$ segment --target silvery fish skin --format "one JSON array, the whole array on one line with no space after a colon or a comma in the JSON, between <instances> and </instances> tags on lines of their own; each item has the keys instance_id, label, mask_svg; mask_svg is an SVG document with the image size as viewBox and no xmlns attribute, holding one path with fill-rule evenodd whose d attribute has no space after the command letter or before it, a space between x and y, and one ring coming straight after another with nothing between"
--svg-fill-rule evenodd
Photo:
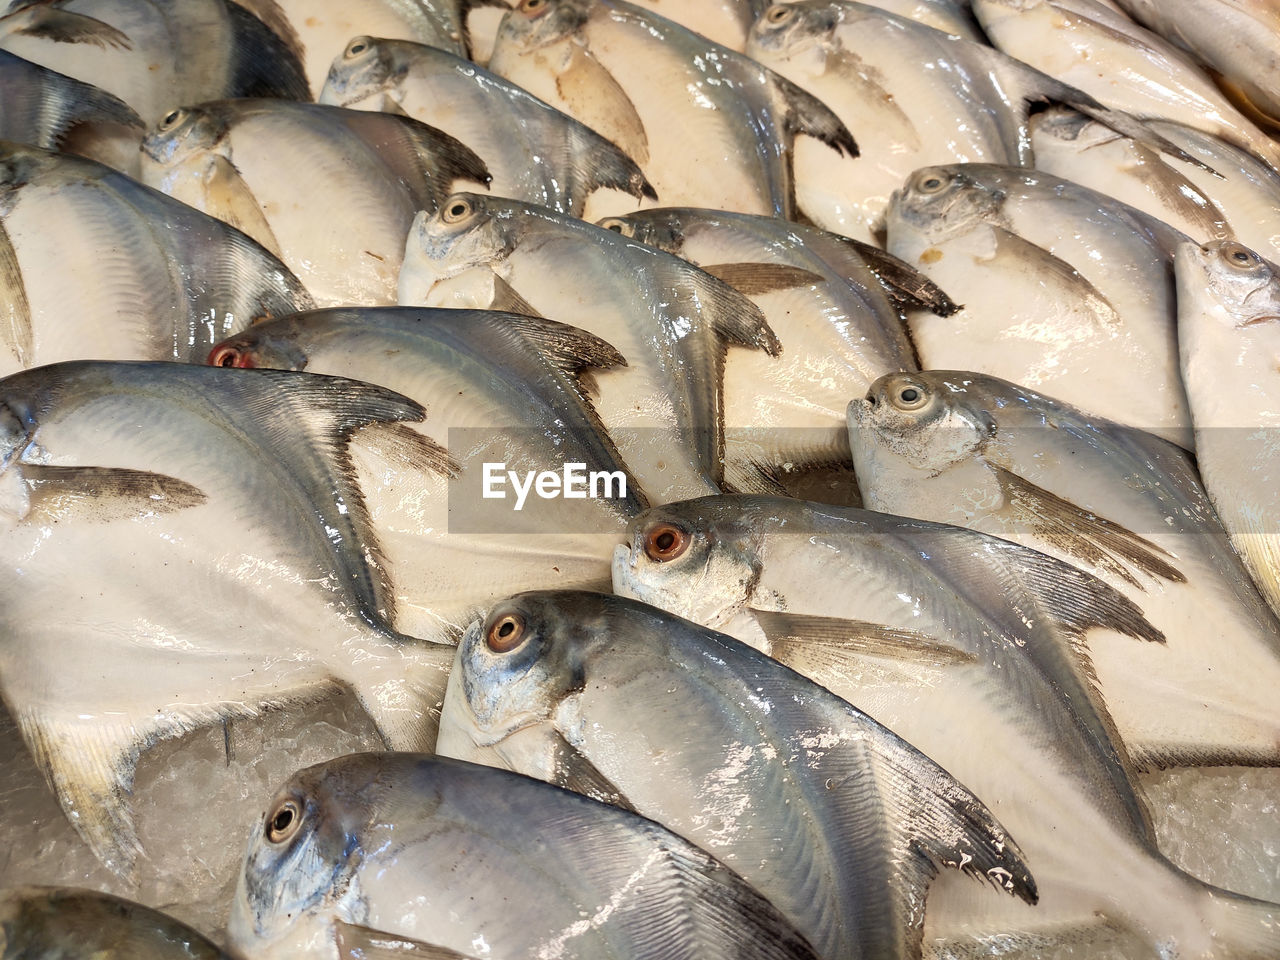
<instances>
[{"instance_id":1,"label":"silvery fish skin","mask_svg":"<svg viewBox=\"0 0 1280 960\"><path fill-rule=\"evenodd\" d=\"M1280 493L1273 475L1278 458L1275 428L1280 422L1277 358L1280 353L1280 267L1238 243L1217 240L1200 247L1190 243L1179 248L1176 257L1178 293L1178 332L1182 372L1194 419L1197 460L1204 483L1233 544L1272 609L1280 613Z\"/></svg>"},{"instance_id":2,"label":"silvery fish skin","mask_svg":"<svg viewBox=\"0 0 1280 960\"><path fill-rule=\"evenodd\" d=\"M9 140L51 150L61 150L89 157L136 176L139 168L137 153L143 127L142 121L133 110L117 98L103 91L0 49L0 88L5 92L0 107L0 140Z\"/></svg>"},{"instance_id":3,"label":"silvery fish skin","mask_svg":"<svg viewBox=\"0 0 1280 960\"><path fill-rule=\"evenodd\" d=\"M251 836L228 927L230 943L252 958L453 957L680 958L749 958L753 960L817 960L813 951L773 906L724 865L654 822L526 777L441 757L404 754L353 754L299 771L279 790Z\"/></svg>"},{"instance_id":4,"label":"silvery fish skin","mask_svg":"<svg viewBox=\"0 0 1280 960\"><path fill-rule=\"evenodd\" d=\"M421 419L422 407L382 387L302 373L212 369L194 364L79 362L42 367L0 380L4 444L0 513L6 568L24 573L6 580L0 650L0 691L33 755L81 836L110 868L127 875L139 851L127 800L137 756L155 742L225 719L324 694L336 682L347 683L393 748L429 746L451 650L392 632L394 594L354 473L350 439ZM84 589L85 569L93 569L93 589ZM437 447L422 454L444 460Z\"/></svg>"},{"instance_id":5,"label":"silvery fish skin","mask_svg":"<svg viewBox=\"0 0 1280 960\"><path fill-rule=\"evenodd\" d=\"M685 0L677 6L663 0L637 0L633 5L676 22L692 31L732 50L739 52L744 50L747 32L757 16L768 7L770 0Z\"/></svg>"},{"instance_id":6,"label":"silvery fish skin","mask_svg":"<svg viewBox=\"0 0 1280 960\"><path fill-rule=\"evenodd\" d=\"M239 99L172 110L143 140L143 182L245 231L293 268L319 305L392 305L406 234L416 211L433 210L458 180L486 182L489 175L482 161L467 147L447 135L410 118L270 99Z\"/></svg>"},{"instance_id":7,"label":"silvery fish skin","mask_svg":"<svg viewBox=\"0 0 1280 960\"><path fill-rule=\"evenodd\" d=\"M199 361L216 341L248 325L255 319L312 307L311 297L284 264L243 233L93 161L11 143L0 143L0 376L31 366L81 357Z\"/></svg>"},{"instance_id":8,"label":"silvery fish skin","mask_svg":"<svg viewBox=\"0 0 1280 960\"><path fill-rule=\"evenodd\" d=\"M974 0L973 9L993 45L1028 63L1063 82L1082 89L1106 105L1140 118L1159 118L1189 124L1253 152L1272 166L1280 165L1280 147L1239 112L1185 53L1096 0Z\"/></svg>"},{"instance_id":9,"label":"silvery fish skin","mask_svg":"<svg viewBox=\"0 0 1280 960\"><path fill-rule=\"evenodd\" d=\"M1124 136L1074 112L1055 108L1031 118L1032 141L1038 169L1112 196L1176 227L1194 240L1235 239L1274 258L1280 257L1280 174L1247 151L1194 128L1167 121L1149 121L1147 126L1200 162L1201 166L1161 153L1144 143Z\"/></svg>"},{"instance_id":10,"label":"silvery fish skin","mask_svg":"<svg viewBox=\"0 0 1280 960\"><path fill-rule=\"evenodd\" d=\"M723 476L722 378L726 343L750 346L776 356L782 348L757 307L741 294L688 262L630 240L611 231L542 208L502 198L459 193L446 201L435 215L419 214L410 232L398 292L402 304L503 309L548 316L590 332L614 346L626 361L626 368L601 372L596 378L600 391L595 407L652 502L716 491Z\"/></svg>"},{"instance_id":11,"label":"silvery fish skin","mask_svg":"<svg viewBox=\"0 0 1280 960\"><path fill-rule=\"evenodd\" d=\"M236 97L278 97L305 100L311 96L299 61L291 46L245 7L274 8L270 0L241 5L229 0L67 0L53 4L40 0L12 0L0 22L0 48L107 91L128 104L148 124L156 123L177 104Z\"/></svg>"},{"instance_id":12,"label":"silvery fish skin","mask_svg":"<svg viewBox=\"0 0 1280 960\"><path fill-rule=\"evenodd\" d=\"M844 414L849 392L889 371L916 369L914 350L907 336L903 312L908 307L955 310L945 295L917 272L877 250L817 229L772 218L696 208L656 208L624 217L603 219L599 225L697 264L752 298L786 347L780 357L735 350L726 360L724 413L730 484L739 489L784 483L788 473L848 461Z\"/></svg>"},{"instance_id":13,"label":"silvery fish skin","mask_svg":"<svg viewBox=\"0 0 1280 960\"><path fill-rule=\"evenodd\" d=\"M437 752L515 770L627 806L660 822L721 859L771 900L825 957L920 957L924 895L941 866L955 867L1031 903L1036 889L1018 847L975 796L919 751L844 701L736 640L632 600L601 594L558 592L522 594L494 607L484 622L472 625L459 646L441 723Z\"/></svg>"},{"instance_id":14,"label":"silvery fish skin","mask_svg":"<svg viewBox=\"0 0 1280 960\"><path fill-rule=\"evenodd\" d=\"M450 451L454 476L432 478L427 489L408 484L400 471L360 469L360 484L395 588L395 627L404 633L453 644L466 626L494 602L518 590L555 587L592 587L608 582L613 546L626 521L647 504L594 410L585 380L623 362L611 346L588 334L546 319L486 311L386 307L313 311L257 325L213 349L211 365L301 370L376 383L416 400L428 413L414 429ZM531 492L518 511L505 472L561 471L566 463L582 464L585 471L614 473L627 479L625 497L541 500ZM484 463L503 464L503 500L483 501Z\"/></svg>"},{"instance_id":15,"label":"silvery fish skin","mask_svg":"<svg viewBox=\"0 0 1280 960\"><path fill-rule=\"evenodd\" d=\"M966 308L946 320L921 312L909 318L923 368L968 369L1008 379L1114 421L1152 431L1191 449L1190 417L1178 371L1172 272L1172 251L1187 238L1181 232L1109 197L1040 172L983 164L958 164L918 170L894 197L886 217L889 251L922 271ZM1131 376L1134 369L1144 370L1142 379Z\"/></svg>"},{"instance_id":16,"label":"silvery fish skin","mask_svg":"<svg viewBox=\"0 0 1280 960\"><path fill-rule=\"evenodd\" d=\"M637 165L619 149L592 130L503 79L445 51L419 44L361 36L352 40L334 62L319 98L320 103L407 115L439 129L468 146L481 157L493 178L488 187L493 194L545 206L580 217L589 195L601 188L620 190L638 198L655 195Z\"/></svg>"},{"instance_id":17,"label":"silvery fish skin","mask_svg":"<svg viewBox=\"0 0 1280 960\"><path fill-rule=\"evenodd\" d=\"M872 512L831 507L784 498L721 496L656 507L637 517L615 559L615 589L759 644L898 732L974 791L1019 843L1040 895L1036 907L950 888L927 905L931 934L946 940L997 936L1003 945L1033 949L1038 939L1096 925L1100 916L1135 932L1162 955L1185 957L1265 956L1276 950L1279 907L1209 888L1173 867L1157 850L1143 804L1132 788L1124 750L1099 705L1080 640L1100 627L1121 632L1129 645L1159 640L1134 605L1090 575L1043 554L974 531ZM446 716L453 708L455 679L451 679Z\"/></svg>"},{"instance_id":18,"label":"silvery fish skin","mask_svg":"<svg viewBox=\"0 0 1280 960\"><path fill-rule=\"evenodd\" d=\"M794 211L790 152L806 136L817 140L822 151L854 155L858 150L848 130L824 104L772 71L673 22L621 0L527 0L504 18L489 68L602 134L638 163L664 205L689 205L787 217ZM595 209L591 216L635 210L634 204L610 210Z\"/></svg>"},{"instance_id":19,"label":"silvery fish skin","mask_svg":"<svg viewBox=\"0 0 1280 960\"><path fill-rule=\"evenodd\" d=\"M95 891L52 887L22 887L0 892L0 960L234 960L216 945L185 924L140 904Z\"/></svg>"},{"instance_id":20,"label":"silvery fish skin","mask_svg":"<svg viewBox=\"0 0 1280 960\"><path fill-rule=\"evenodd\" d=\"M1062 559L1100 578L1137 605L1165 640L1159 644L1135 644L1105 633L1089 639L1091 656L1105 703L1134 759L1145 766L1280 763L1280 712L1273 693L1280 684L1280 628L1233 553L1187 452L1149 434L1081 413L1078 409L994 377L965 372L931 371L884 377L848 408L853 460L868 508L958 525L1002 537Z\"/></svg>"}]
</instances>

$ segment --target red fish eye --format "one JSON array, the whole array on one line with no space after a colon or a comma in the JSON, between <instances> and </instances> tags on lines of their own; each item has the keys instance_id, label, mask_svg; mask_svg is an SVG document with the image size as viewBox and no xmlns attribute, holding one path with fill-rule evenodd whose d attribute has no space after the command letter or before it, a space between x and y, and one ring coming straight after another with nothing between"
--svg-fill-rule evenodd
<instances>
[{"instance_id":1,"label":"red fish eye","mask_svg":"<svg viewBox=\"0 0 1280 960\"><path fill-rule=\"evenodd\" d=\"M524 0L517 9L522 13L535 16L545 12L549 7L548 0Z\"/></svg>"},{"instance_id":2,"label":"red fish eye","mask_svg":"<svg viewBox=\"0 0 1280 960\"><path fill-rule=\"evenodd\" d=\"M222 345L214 348L211 352L207 361L208 365L219 367L253 368L254 364L251 355L246 351L242 351L235 347L228 345Z\"/></svg>"},{"instance_id":3,"label":"red fish eye","mask_svg":"<svg viewBox=\"0 0 1280 960\"><path fill-rule=\"evenodd\" d=\"M645 536L644 547L646 555L655 562L666 562L677 558L684 553L690 542L689 534L681 528L669 523L660 523L651 528Z\"/></svg>"},{"instance_id":4,"label":"red fish eye","mask_svg":"<svg viewBox=\"0 0 1280 960\"><path fill-rule=\"evenodd\" d=\"M490 650L497 653L505 653L514 650L524 639L526 626L524 618L518 614L508 614L495 621L490 627L486 636L486 643Z\"/></svg>"}]
</instances>

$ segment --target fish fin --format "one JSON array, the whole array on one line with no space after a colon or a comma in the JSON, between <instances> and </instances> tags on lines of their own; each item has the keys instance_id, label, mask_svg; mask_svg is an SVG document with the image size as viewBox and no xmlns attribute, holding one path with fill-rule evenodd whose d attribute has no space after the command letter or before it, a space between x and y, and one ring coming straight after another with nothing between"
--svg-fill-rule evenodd
<instances>
[{"instance_id":1,"label":"fish fin","mask_svg":"<svg viewBox=\"0 0 1280 960\"><path fill-rule=\"evenodd\" d=\"M1063 499L1016 474L999 466L992 466L1006 501L1028 522L1035 533L1081 561L1121 578L1135 587L1142 587L1132 570L1174 583L1186 583L1186 576L1171 562L1173 558L1163 549L1119 524L1082 509L1071 501Z\"/></svg>"},{"instance_id":2,"label":"fish fin","mask_svg":"<svg viewBox=\"0 0 1280 960\"><path fill-rule=\"evenodd\" d=\"M822 101L795 83L772 71L766 71L785 104L784 130L792 136L802 134L816 138L841 154L853 158L859 157L859 149L853 136L836 114Z\"/></svg>"},{"instance_id":3,"label":"fish fin","mask_svg":"<svg viewBox=\"0 0 1280 960\"><path fill-rule=\"evenodd\" d=\"M1191 879L1204 893L1199 913L1204 919L1205 933L1213 939L1215 946L1213 954L1238 960L1270 960L1280 956L1280 905L1270 902L1237 894Z\"/></svg>"},{"instance_id":4,"label":"fish fin","mask_svg":"<svg viewBox=\"0 0 1280 960\"><path fill-rule=\"evenodd\" d=\"M472 955L460 953L449 948L424 942L397 934L386 933L360 925L334 920L334 936L339 960L394 960L401 957L410 960L477 960Z\"/></svg>"},{"instance_id":5,"label":"fish fin","mask_svg":"<svg viewBox=\"0 0 1280 960\"><path fill-rule=\"evenodd\" d=\"M288 16L276 0L232 0L237 4L246 9L282 42L299 64L305 64L305 47Z\"/></svg>"},{"instance_id":6,"label":"fish fin","mask_svg":"<svg viewBox=\"0 0 1280 960\"><path fill-rule=\"evenodd\" d=\"M483 160L463 143L443 131L408 116L374 112L346 110L337 115L352 132L371 146L407 187L419 208L434 211L447 196L454 192L455 180L465 180L487 186L493 178Z\"/></svg>"},{"instance_id":7,"label":"fish fin","mask_svg":"<svg viewBox=\"0 0 1280 960\"><path fill-rule=\"evenodd\" d=\"M1156 150L1145 143L1132 140L1133 149L1138 159L1124 169L1146 186L1164 205L1180 214L1188 223L1196 224L1203 239L1235 239L1235 234L1227 219L1214 200L1180 172L1163 161Z\"/></svg>"},{"instance_id":8,"label":"fish fin","mask_svg":"<svg viewBox=\"0 0 1280 960\"><path fill-rule=\"evenodd\" d=\"M1141 119L1122 111L1097 104L1092 105L1086 102L1072 102L1063 100L1075 109L1087 115L1115 131L1161 153L1204 170L1218 179L1224 179L1222 174L1199 158L1187 152L1157 132Z\"/></svg>"},{"instance_id":9,"label":"fish fin","mask_svg":"<svg viewBox=\"0 0 1280 960\"><path fill-rule=\"evenodd\" d=\"M27 522L67 521L108 522L142 516L175 512L204 504L208 497L200 489L175 477L139 470L90 466L52 466L23 463L20 472L29 489L27 509L24 518Z\"/></svg>"},{"instance_id":10,"label":"fish fin","mask_svg":"<svg viewBox=\"0 0 1280 960\"><path fill-rule=\"evenodd\" d=\"M249 10L235 2L226 3L232 35L230 91L225 95L229 98L280 98L307 102L313 99L299 53L290 47L289 43Z\"/></svg>"},{"instance_id":11,"label":"fish fin","mask_svg":"<svg viewBox=\"0 0 1280 960\"><path fill-rule=\"evenodd\" d=\"M609 369L628 366L627 360L617 349L603 339L578 328L533 314L522 315L518 312L507 321L527 340L533 343L544 357L567 373L573 374L588 368Z\"/></svg>"},{"instance_id":12,"label":"fish fin","mask_svg":"<svg viewBox=\"0 0 1280 960\"><path fill-rule=\"evenodd\" d=\"M854 656L871 656L903 660L934 667L974 664L978 658L969 652L919 632L856 620L785 612L751 609L750 612L775 648L780 644L812 644L841 655ZM775 658L787 661L775 652Z\"/></svg>"},{"instance_id":13,"label":"fish fin","mask_svg":"<svg viewBox=\"0 0 1280 960\"><path fill-rule=\"evenodd\" d=\"M1041 247L998 225L988 225L995 239L995 250L993 260L1025 265L1032 264L1042 283L1052 283L1057 289L1057 296L1065 302L1077 304L1093 316L1098 324L1106 329L1113 329L1121 325L1121 318L1112 304L1094 285L1070 264Z\"/></svg>"},{"instance_id":14,"label":"fish fin","mask_svg":"<svg viewBox=\"0 0 1280 960\"><path fill-rule=\"evenodd\" d=\"M825 283L827 278L817 273L781 263L759 262L736 262L706 265L702 263L701 268L746 295L753 296L768 293L772 291L802 287Z\"/></svg>"},{"instance_id":15,"label":"fish fin","mask_svg":"<svg viewBox=\"0 0 1280 960\"><path fill-rule=\"evenodd\" d=\"M552 782L562 788L620 808L633 813L638 812L618 787L579 751L556 732L553 743Z\"/></svg>"},{"instance_id":16,"label":"fish fin","mask_svg":"<svg viewBox=\"0 0 1280 960\"><path fill-rule=\"evenodd\" d=\"M448 452L444 447L405 424L375 422L359 428L352 433L351 439L373 452L396 470L437 474L454 480L461 475L462 467Z\"/></svg>"},{"instance_id":17,"label":"fish fin","mask_svg":"<svg viewBox=\"0 0 1280 960\"><path fill-rule=\"evenodd\" d=\"M72 129L82 125L105 125L114 124L130 130L141 131L145 128L145 123L133 108L117 97L90 84L68 77L63 79L61 95L65 106L55 128L52 132L52 143L47 146L52 149L58 149Z\"/></svg>"},{"instance_id":18,"label":"fish fin","mask_svg":"<svg viewBox=\"0 0 1280 960\"><path fill-rule=\"evenodd\" d=\"M910 309L915 308L928 310L938 316L949 317L963 309L962 305L957 304L931 279L904 261L882 249L853 239L833 234L841 246L849 247L852 253L877 277L890 299L902 308Z\"/></svg>"},{"instance_id":19,"label":"fish fin","mask_svg":"<svg viewBox=\"0 0 1280 960\"><path fill-rule=\"evenodd\" d=\"M405 117L409 116L401 103L390 96L384 93L379 104L378 111L385 114L400 116Z\"/></svg>"},{"instance_id":20,"label":"fish fin","mask_svg":"<svg viewBox=\"0 0 1280 960\"><path fill-rule=\"evenodd\" d=\"M273 231L255 197L245 182L240 172L227 157L212 155L203 177L208 214L239 230L255 240L276 257L281 257L280 247Z\"/></svg>"},{"instance_id":21,"label":"fish fin","mask_svg":"<svg viewBox=\"0 0 1280 960\"><path fill-rule=\"evenodd\" d=\"M569 63L555 78L557 90L568 108L566 112L603 136L642 167L648 163L650 157L647 135L643 122L629 96L612 75L585 47L575 44L571 48Z\"/></svg>"},{"instance_id":22,"label":"fish fin","mask_svg":"<svg viewBox=\"0 0 1280 960\"><path fill-rule=\"evenodd\" d=\"M21 16L26 22L13 30L12 34L36 37L60 43L89 44L103 48L111 47L122 50L133 50L132 42L126 34L101 20L89 16L60 9L51 4L37 3L14 13L15 17Z\"/></svg>"},{"instance_id":23,"label":"fish fin","mask_svg":"<svg viewBox=\"0 0 1280 960\"><path fill-rule=\"evenodd\" d=\"M0 221L0 340L6 344L20 365L26 367L32 358L34 344L31 311L21 270L14 247L2 221Z\"/></svg>"},{"instance_id":24,"label":"fish fin","mask_svg":"<svg viewBox=\"0 0 1280 960\"><path fill-rule=\"evenodd\" d=\"M434 752L448 678L455 655L454 646L387 631L386 635L398 649L400 657L366 658L359 662L349 662L342 667L344 677L390 750L405 752Z\"/></svg>"},{"instance_id":25,"label":"fish fin","mask_svg":"<svg viewBox=\"0 0 1280 960\"><path fill-rule=\"evenodd\" d=\"M588 194L600 188L614 188L638 198L658 199L657 193L636 162L622 149L582 123L571 118L568 133L570 159L574 181L581 186L581 196L575 195L579 192L573 190L574 216L580 216Z\"/></svg>"},{"instance_id":26,"label":"fish fin","mask_svg":"<svg viewBox=\"0 0 1280 960\"><path fill-rule=\"evenodd\" d=\"M710 321L714 330L722 342L762 350L772 357L781 354L782 346L762 311L743 294L704 270L696 268L688 274L695 289L694 296L702 316Z\"/></svg>"},{"instance_id":27,"label":"fish fin","mask_svg":"<svg viewBox=\"0 0 1280 960\"><path fill-rule=\"evenodd\" d=\"M546 319L504 279L496 273L493 276L493 296L488 309L513 314L518 314L540 319Z\"/></svg>"}]
</instances>

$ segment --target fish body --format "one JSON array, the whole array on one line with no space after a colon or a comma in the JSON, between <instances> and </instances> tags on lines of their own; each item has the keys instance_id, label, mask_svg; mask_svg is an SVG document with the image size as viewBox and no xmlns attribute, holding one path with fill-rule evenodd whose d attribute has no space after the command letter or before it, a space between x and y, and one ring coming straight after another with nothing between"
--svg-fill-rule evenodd
<instances>
[{"instance_id":1,"label":"fish body","mask_svg":"<svg viewBox=\"0 0 1280 960\"><path fill-rule=\"evenodd\" d=\"M493 194L545 206L580 217L588 197L599 188L613 188L640 198L654 192L635 163L605 138L498 76L445 51L414 43L361 36L352 40L334 61L318 102L357 109L404 113L454 137L480 155L492 177L489 188Z\"/></svg>"},{"instance_id":2,"label":"fish body","mask_svg":"<svg viewBox=\"0 0 1280 960\"><path fill-rule=\"evenodd\" d=\"M306 285L318 305L386 305L394 302L396 281L408 228L416 210L433 210L458 179L484 182L488 175L481 159L453 138L409 118L286 101L244 99L209 103L173 111L144 139L143 180L149 184L248 233L283 259Z\"/></svg>"}]
</instances>

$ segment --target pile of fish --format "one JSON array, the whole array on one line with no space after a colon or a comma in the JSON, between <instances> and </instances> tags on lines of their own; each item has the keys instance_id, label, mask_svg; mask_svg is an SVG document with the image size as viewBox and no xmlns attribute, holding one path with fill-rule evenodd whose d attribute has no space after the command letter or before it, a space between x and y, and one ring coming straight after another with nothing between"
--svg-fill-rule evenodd
<instances>
[{"instance_id":1,"label":"pile of fish","mask_svg":"<svg viewBox=\"0 0 1280 960\"><path fill-rule=\"evenodd\" d=\"M520 0L10 0L0 23L0 958L578 958L1276 960L1280 951L1280 408L1280 14L1262 0L805 0Z\"/></svg>"}]
</instances>

